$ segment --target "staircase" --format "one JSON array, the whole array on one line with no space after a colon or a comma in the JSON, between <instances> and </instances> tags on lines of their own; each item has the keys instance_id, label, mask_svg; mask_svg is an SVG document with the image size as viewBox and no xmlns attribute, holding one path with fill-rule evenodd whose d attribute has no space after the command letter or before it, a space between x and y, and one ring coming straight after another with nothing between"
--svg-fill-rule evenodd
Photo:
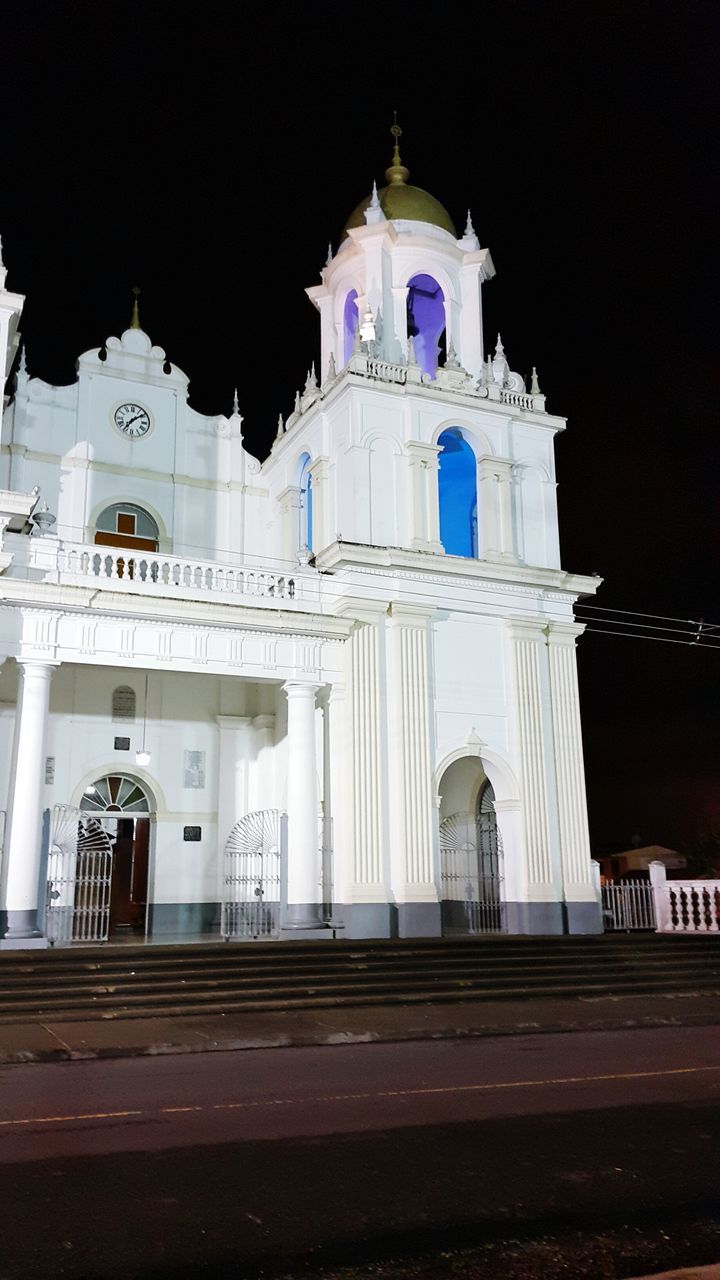
<instances>
[{"instance_id":1,"label":"staircase","mask_svg":"<svg viewBox=\"0 0 720 1280\"><path fill-rule=\"evenodd\" d=\"M312 1008L382 1005L642 995L720 994L720 936L608 936L543 938L519 937L275 943L80 947L42 951L0 953L0 1023L16 1023L39 1019L92 1020Z\"/></svg>"}]
</instances>

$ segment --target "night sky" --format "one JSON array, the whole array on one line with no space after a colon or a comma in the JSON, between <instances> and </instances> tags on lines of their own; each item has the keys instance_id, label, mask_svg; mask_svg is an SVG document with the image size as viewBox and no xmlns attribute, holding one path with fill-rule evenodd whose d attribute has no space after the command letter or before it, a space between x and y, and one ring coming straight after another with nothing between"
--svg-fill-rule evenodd
<instances>
[{"instance_id":1,"label":"night sky","mask_svg":"<svg viewBox=\"0 0 720 1280\"><path fill-rule=\"evenodd\" d=\"M720 10L715 2L529 3L427 4L50 4L24 0L0 16L2 122L0 223L9 287L28 296L22 324L30 373L60 384L73 381L76 355L127 327L133 284L140 284L142 325L191 378L190 402L203 413L229 412L237 383L247 448L262 457L319 347L319 323L303 288L318 282L330 238L336 248L344 220L389 163L393 108L403 128L402 154L413 181L443 201L461 230L469 206L482 244L490 247L498 275L485 289L486 340L501 330L511 367L526 373L536 363L550 411L569 416L569 430L556 440L563 564L605 578L597 602L608 608L720 623L717 583L717 285L716 92ZM717 732L719 655L708 649L587 633L578 646L593 850L627 849L634 837L675 847L720 818Z\"/></svg>"}]
</instances>

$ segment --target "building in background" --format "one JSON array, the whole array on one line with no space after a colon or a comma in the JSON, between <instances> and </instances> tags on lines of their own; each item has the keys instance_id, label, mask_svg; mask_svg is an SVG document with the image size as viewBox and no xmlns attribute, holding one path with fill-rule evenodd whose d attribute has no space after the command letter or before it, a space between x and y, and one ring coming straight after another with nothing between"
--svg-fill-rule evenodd
<instances>
[{"instance_id":1,"label":"building in background","mask_svg":"<svg viewBox=\"0 0 720 1280\"><path fill-rule=\"evenodd\" d=\"M0 898L3 946L97 939L123 931L157 937L300 935L374 937L493 931L547 933L600 931L601 915L590 864L576 670L574 601L595 591L599 582L560 567L553 439L566 422L548 412L534 372L529 382L510 368L501 341L485 349L481 291L495 271L468 218L461 235L440 202L410 183L396 136L385 186L360 202L309 295L320 317L320 355L262 464L245 450L237 396L230 416L204 417L188 404L188 379L142 329L137 304L126 332L79 356L77 382L58 388L30 375L20 355L3 419L0 472L0 809L6 810ZM8 374L13 365L23 298L6 290L0 273L0 340Z\"/></svg>"}]
</instances>

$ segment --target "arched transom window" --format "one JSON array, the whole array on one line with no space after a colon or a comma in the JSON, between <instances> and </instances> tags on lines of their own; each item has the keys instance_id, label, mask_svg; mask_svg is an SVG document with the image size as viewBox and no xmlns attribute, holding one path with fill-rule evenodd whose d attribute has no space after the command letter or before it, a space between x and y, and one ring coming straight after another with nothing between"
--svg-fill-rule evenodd
<instances>
[{"instance_id":1,"label":"arched transom window","mask_svg":"<svg viewBox=\"0 0 720 1280\"><path fill-rule=\"evenodd\" d=\"M106 507L98 518L96 525L95 542L98 545L157 551L159 546L159 533L157 523L143 508L129 503L118 503Z\"/></svg>"}]
</instances>

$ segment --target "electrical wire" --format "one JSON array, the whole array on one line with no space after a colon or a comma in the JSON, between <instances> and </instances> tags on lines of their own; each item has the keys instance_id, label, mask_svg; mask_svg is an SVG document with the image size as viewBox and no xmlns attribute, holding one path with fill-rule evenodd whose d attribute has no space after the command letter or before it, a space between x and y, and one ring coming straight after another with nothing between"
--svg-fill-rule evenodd
<instances>
[{"instance_id":1,"label":"electrical wire","mask_svg":"<svg viewBox=\"0 0 720 1280\"><path fill-rule=\"evenodd\" d=\"M708 644L701 641L696 641L690 637L684 640L675 640L668 637L658 636L646 636L633 632L626 632L615 630L608 631L592 626L585 626L585 633L613 636L622 636L635 639L677 644L685 647L704 648L720 650L720 644Z\"/></svg>"}]
</instances>

